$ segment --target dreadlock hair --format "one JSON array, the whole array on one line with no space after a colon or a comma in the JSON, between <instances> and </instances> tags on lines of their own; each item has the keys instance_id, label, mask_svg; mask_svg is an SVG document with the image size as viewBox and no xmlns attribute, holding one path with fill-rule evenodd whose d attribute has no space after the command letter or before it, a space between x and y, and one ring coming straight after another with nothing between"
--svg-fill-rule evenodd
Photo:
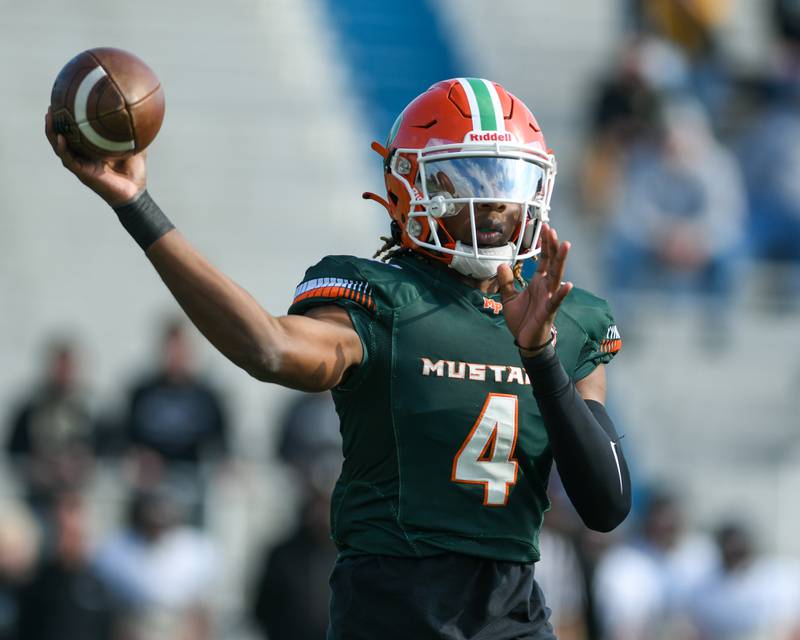
<instances>
[{"instance_id":1,"label":"dreadlock hair","mask_svg":"<svg viewBox=\"0 0 800 640\"><path fill-rule=\"evenodd\" d=\"M383 241L383 245L374 253L373 258L380 258L382 262L386 262L399 255L410 253L410 249L401 246L401 241L402 233L397 222L393 220L390 225L391 237L380 236L380 240Z\"/></svg>"},{"instance_id":2,"label":"dreadlock hair","mask_svg":"<svg viewBox=\"0 0 800 640\"><path fill-rule=\"evenodd\" d=\"M527 283L522 276L523 262L516 262L512 268L513 275L515 280L521 285L526 287Z\"/></svg>"},{"instance_id":3,"label":"dreadlock hair","mask_svg":"<svg viewBox=\"0 0 800 640\"><path fill-rule=\"evenodd\" d=\"M396 256L407 253L409 249L398 246L398 243L392 238L384 236L380 236L380 240L383 240L383 245L374 253L373 258L380 258L382 262L387 262Z\"/></svg>"}]
</instances>

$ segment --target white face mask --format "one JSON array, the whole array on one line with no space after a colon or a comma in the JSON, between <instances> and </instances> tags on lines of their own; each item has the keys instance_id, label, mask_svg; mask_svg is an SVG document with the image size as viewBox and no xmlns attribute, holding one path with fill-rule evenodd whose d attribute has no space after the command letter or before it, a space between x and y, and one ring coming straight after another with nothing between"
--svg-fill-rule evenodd
<instances>
[{"instance_id":1,"label":"white face mask","mask_svg":"<svg viewBox=\"0 0 800 640\"><path fill-rule=\"evenodd\" d=\"M458 253L454 256L449 266L464 275L477 280L484 280L494 277L499 266L504 263L512 267L515 250L515 244L509 243L503 246L495 247L478 247L478 253L483 257L468 256ZM473 247L464 245L458 240L454 248L458 252L473 252Z\"/></svg>"}]
</instances>

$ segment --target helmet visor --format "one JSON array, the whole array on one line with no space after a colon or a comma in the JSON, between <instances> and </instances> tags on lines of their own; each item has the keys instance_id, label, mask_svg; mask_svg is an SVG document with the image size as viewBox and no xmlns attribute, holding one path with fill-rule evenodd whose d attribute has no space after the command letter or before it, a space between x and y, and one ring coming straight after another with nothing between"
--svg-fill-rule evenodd
<instances>
[{"instance_id":1,"label":"helmet visor","mask_svg":"<svg viewBox=\"0 0 800 640\"><path fill-rule=\"evenodd\" d=\"M425 161L421 162L422 168L418 177L418 183L424 181L424 186L417 185L429 199L441 195L448 199L465 199L476 198L523 202L533 201L544 193L545 179L545 170L533 162L524 159L497 157L477 156Z\"/></svg>"}]
</instances>

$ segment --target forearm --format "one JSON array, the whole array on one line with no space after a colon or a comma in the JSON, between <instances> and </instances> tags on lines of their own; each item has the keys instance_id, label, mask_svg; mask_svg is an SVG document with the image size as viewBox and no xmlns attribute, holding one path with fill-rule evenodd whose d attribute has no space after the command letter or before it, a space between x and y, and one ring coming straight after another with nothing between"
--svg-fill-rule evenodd
<instances>
[{"instance_id":1,"label":"forearm","mask_svg":"<svg viewBox=\"0 0 800 640\"><path fill-rule=\"evenodd\" d=\"M363 356L361 341L345 309L320 307L309 312L308 317L295 315L276 317L267 313L253 297L214 266L178 232L145 192L137 199L115 209L123 225L144 251L163 281L194 324L220 352L255 378L305 391L323 391L339 384L350 368L360 363Z\"/></svg>"},{"instance_id":2,"label":"forearm","mask_svg":"<svg viewBox=\"0 0 800 640\"><path fill-rule=\"evenodd\" d=\"M222 354L255 377L264 379L280 368L281 326L277 319L266 312L249 293L216 268L177 231L173 229L153 243L146 251L146 255L176 300L193 323Z\"/></svg>"},{"instance_id":3,"label":"forearm","mask_svg":"<svg viewBox=\"0 0 800 640\"><path fill-rule=\"evenodd\" d=\"M248 293L212 265L178 232L145 190L128 203L114 208L121 223L145 253L177 301L195 325L221 353L255 377L264 378L264 373L278 368L280 359L277 352L279 325Z\"/></svg>"},{"instance_id":4,"label":"forearm","mask_svg":"<svg viewBox=\"0 0 800 640\"><path fill-rule=\"evenodd\" d=\"M321 391L337 386L351 366L361 363L363 355L361 342L345 309L319 307L313 311L314 318L294 315L275 317L266 312L252 296L215 267L178 232L145 191L131 202L115 209L123 225L144 251L168 288L194 324L223 355L258 379L308 391Z\"/></svg>"},{"instance_id":5,"label":"forearm","mask_svg":"<svg viewBox=\"0 0 800 640\"><path fill-rule=\"evenodd\" d=\"M551 449L565 489L579 515L587 526L598 531L610 531L622 522L630 510L631 500L629 475L626 462L613 423L600 402L584 400L563 368L552 346L548 346L538 355L532 358L523 358L523 363L532 381L533 391L548 434Z\"/></svg>"}]
</instances>

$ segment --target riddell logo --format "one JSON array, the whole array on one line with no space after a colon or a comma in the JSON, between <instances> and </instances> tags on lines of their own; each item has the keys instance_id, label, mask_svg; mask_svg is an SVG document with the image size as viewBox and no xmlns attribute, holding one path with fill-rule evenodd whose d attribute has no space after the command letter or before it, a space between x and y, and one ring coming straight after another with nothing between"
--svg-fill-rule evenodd
<instances>
[{"instance_id":1,"label":"riddell logo","mask_svg":"<svg viewBox=\"0 0 800 640\"><path fill-rule=\"evenodd\" d=\"M514 142L515 138L512 133L504 132L491 131L489 132L479 132L471 131L465 137L465 142Z\"/></svg>"}]
</instances>

